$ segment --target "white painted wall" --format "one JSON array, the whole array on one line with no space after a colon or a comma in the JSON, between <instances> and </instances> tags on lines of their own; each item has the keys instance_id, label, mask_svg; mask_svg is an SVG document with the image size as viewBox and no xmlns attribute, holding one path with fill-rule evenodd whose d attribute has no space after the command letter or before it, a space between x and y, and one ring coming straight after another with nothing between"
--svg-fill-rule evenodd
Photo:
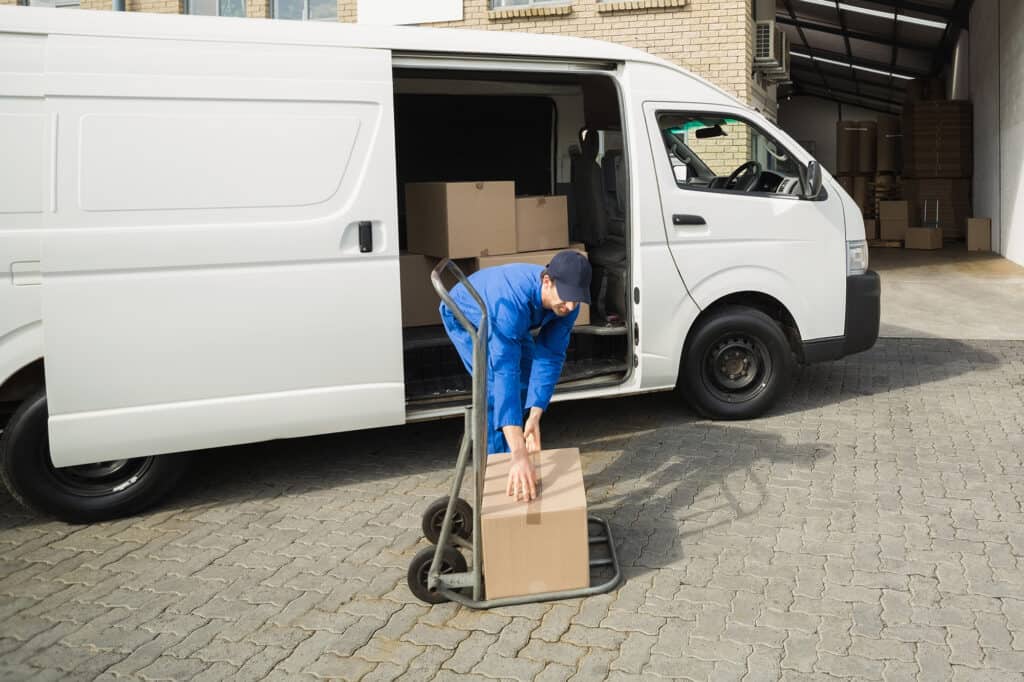
<instances>
[{"instance_id":1,"label":"white painted wall","mask_svg":"<svg viewBox=\"0 0 1024 682\"><path fill-rule=\"evenodd\" d=\"M878 116L877 112L846 104L841 104L812 96L798 96L778 102L778 120L780 127L798 141L813 141L815 149L811 150L815 157L830 173L835 174L836 160L836 125L840 120L875 121Z\"/></svg>"},{"instance_id":2,"label":"white painted wall","mask_svg":"<svg viewBox=\"0 0 1024 682\"><path fill-rule=\"evenodd\" d=\"M974 215L993 219L992 248L1011 260L1024 265L1024 157L1021 151L1024 147L1024 4L1017 0L976 0L971 11L970 28L973 38L970 51L969 90L974 106Z\"/></svg>"},{"instance_id":3,"label":"white painted wall","mask_svg":"<svg viewBox=\"0 0 1024 682\"><path fill-rule=\"evenodd\" d=\"M998 22L998 0L975 0L970 17L971 34L977 36L972 42L969 63L969 94L973 104L974 164L973 187L973 212L975 216L992 218L993 227L992 244L993 250L1000 251L1000 170L999 107L999 46L997 26ZM977 38L984 35L990 36L987 40Z\"/></svg>"}]
</instances>

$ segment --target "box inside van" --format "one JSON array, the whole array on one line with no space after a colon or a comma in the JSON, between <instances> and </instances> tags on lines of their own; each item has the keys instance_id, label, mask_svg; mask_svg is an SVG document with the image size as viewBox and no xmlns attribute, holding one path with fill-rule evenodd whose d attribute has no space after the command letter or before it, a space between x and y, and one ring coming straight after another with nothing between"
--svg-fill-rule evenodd
<instances>
[{"instance_id":1,"label":"box inside van","mask_svg":"<svg viewBox=\"0 0 1024 682\"><path fill-rule=\"evenodd\" d=\"M594 272L589 324L575 326L559 388L590 387L620 382L628 375L631 359L629 307L627 297L629 276L627 182L618 91L612 80L601 76L413 69L395 69L395 117L400 247L408 247L410 223L403 189L408 183L514 181L516 195L567 197L570 242L584 245ZM406 395L411 410L468 398L471 381L441 325L404 327L403 338ZM422 287L432 286L425 277Z\"/></svg>"}]
</instances>

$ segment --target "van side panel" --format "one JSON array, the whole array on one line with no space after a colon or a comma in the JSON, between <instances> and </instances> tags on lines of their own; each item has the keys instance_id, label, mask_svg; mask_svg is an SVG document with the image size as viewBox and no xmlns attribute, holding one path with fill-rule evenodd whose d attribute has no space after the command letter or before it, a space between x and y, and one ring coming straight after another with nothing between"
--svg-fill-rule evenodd
<instances>
[{"instance_id":1,"label":"van side panel","mask_svg":"<svg viewBox=\"0 0 1024 682\"><path fill-rule=\"evenodd\" d=\"M400 423L404 421L391 69L388 51L299 45L255 45L50 35L47 51L47 101L59 117L57 209L43 236L43 310L51 449L57 466ZM371 222L372 250L364 252L359 238L361 221Z\"/></svg>"},{"instance_id":2,"label":"van side panel","mask_svg":"<svg viewBox=\"0 0 1024 682\"><path fill-rule=\"evenodd\" d=\"M0 34L0 181L0 326L0 385L20 369L42 356L41 319L40 230L46 213L51 210L52 191L52 141L56 122L45 106L43 79L46 37L39 35Z\"/></svg>"}]
</instances>

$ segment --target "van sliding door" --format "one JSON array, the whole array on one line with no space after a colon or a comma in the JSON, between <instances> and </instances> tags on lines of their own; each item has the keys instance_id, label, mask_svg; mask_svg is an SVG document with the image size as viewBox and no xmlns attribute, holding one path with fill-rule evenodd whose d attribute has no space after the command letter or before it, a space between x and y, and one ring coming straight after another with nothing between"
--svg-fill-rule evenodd
<instances>
[{"instance_id":1,"label":"van sliding door","mask_svg":"<svg viewBox=\"0 0 1024 682\"><path fill-rule=\"evenodd\" d=\"M43 294L46 374L53 459L57 466L400 423L404 421L391 61L388 51L331 47L50 36L47 57L47 105L59 116L57 206L43 238Z\"/></svg>"}]
</instances>

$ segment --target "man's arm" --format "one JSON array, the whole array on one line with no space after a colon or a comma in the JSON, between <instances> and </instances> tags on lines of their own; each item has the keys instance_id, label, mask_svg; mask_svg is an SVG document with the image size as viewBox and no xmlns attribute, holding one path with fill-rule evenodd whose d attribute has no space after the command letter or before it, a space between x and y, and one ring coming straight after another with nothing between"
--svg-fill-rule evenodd
<instances>
[{"instance_id":1,"label":"man's arm","mask_svg":"<svg viewBox=\"0 0 1024 682\"><path fill-rule=\"evenodd\" d=\"M553 319L542 327L534 342L533 359L526 400L526 406L531 408L531 418L533 418L533 408L538 408L542 412L547 409L563 367L571 332L579 313L578 307L567 316ZM536 418L539 423L540 414Z\"/></svg>"}]
</instances>

